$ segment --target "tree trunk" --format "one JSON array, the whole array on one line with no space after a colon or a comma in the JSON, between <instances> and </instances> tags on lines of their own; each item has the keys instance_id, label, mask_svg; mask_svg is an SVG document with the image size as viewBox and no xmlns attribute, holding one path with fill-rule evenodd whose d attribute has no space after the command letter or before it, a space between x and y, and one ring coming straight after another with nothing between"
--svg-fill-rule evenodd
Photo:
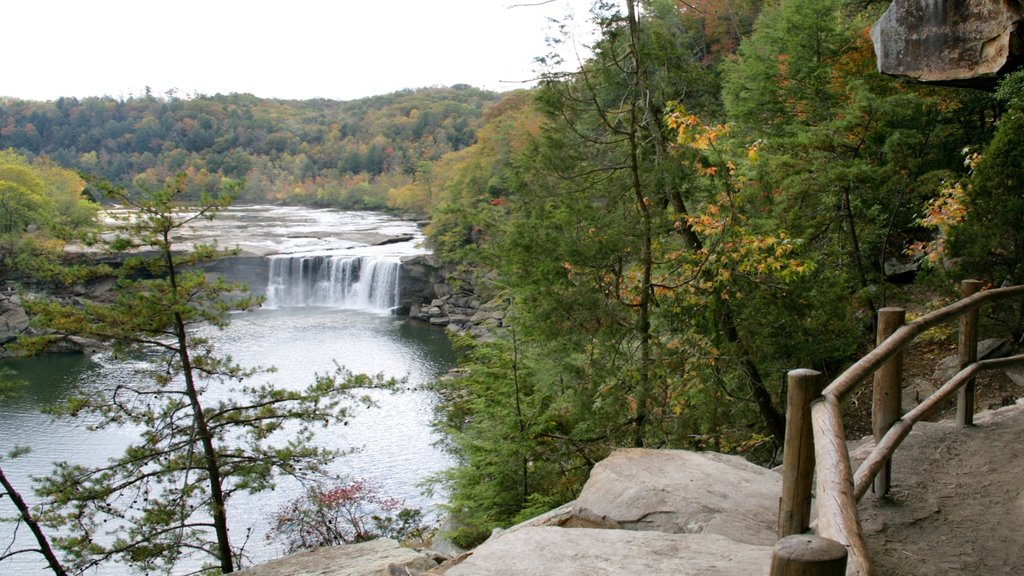
<instances>
[{"instance_id":1,"label":"tree trunk","mask_svg":"<svg viewBox=\"0 0 1024 576\"><path fill-rule=\"evenodd\" d=\"M188 341L184 320L180 312L175 311L173 316L178 346L178 353L187 394L190 403L197 435L202 445L206 469L208 476L212 506L211 510L218 547L217 554L222 574L234 572L232 549L230 543L227 521L226 509L218 458L213 442L213 438L207 423L195 382ZM169 281L172 292L172 298L176 300L178 287L176 273L176 266L169 250L164 253L168 268ZM170 246L169 235L164 233L165 246Z\"/></svg>"},{"instance_id":2,"label":"tree trunk","mask_svg":"<svg viewBox=\"0 0 1024 576\"><path fill-rule=\"evenodd\" d=\"M49 542L38 523L31 514L31 510L20 494L9 481L0 467L0 484L17 508L21 518L29 528L39 546L39 551L45 558L52 572L57 576L67 576L66 572L50 546Z\"/></svg>"},{"instance_id":3,"label":"tree trunk","mask_svg":"<svg viewBox=\"0 0 1024 576\"><path fill-rule=\"evenodd\" d=\"M642 448L645 444L645 426L648 418L652 360L651 349L651 328L650 315L653 265L652 244L653 229L650 208L642 186L638 138L642 120L637 116L646 99L642 97L646 92L638 45L638 23L635 10L635 3L631 0L627 2L630 48L635 68L633 85L630 90L633 100L630 110L630 121L628 137L630 152L630 160L631 186L637 209L641 216L642 232L641 260L643 269L639 295L637 327L640 337L641 366L640 379L636 396L636 412L634 445ZM645 108L643 117L649 116Z\"/></svg>"}]
</instances>

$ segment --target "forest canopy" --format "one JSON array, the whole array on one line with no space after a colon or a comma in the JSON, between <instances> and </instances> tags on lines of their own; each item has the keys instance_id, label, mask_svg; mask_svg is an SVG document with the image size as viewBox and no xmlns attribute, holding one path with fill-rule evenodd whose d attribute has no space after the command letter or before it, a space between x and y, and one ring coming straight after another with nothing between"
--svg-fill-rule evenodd
<instances>
[{"instance_id":1,"label":"forest canopy","mask_svg":"<svg viewBox=\"0 0 1024 576\"><path fill-rule=\"evenodd\" d=\"M497 94L463 85L409 90L347 102L320 100L293 101L262 99L246 94L180 97L173 93L116 99L110 97L60 98L52 102L0 99L0 149L13 148L26 155L49 157L60 166L89 173L121 186L158 187L179 173L188 174L193 198L205 187L216 187L223 178L246 181L238 200L248 202L285 202L356 209L385 208L388 190L412 181L422 162L430 162L474 143L485 106L498 100Z\"/></svg>"}]
</instances>

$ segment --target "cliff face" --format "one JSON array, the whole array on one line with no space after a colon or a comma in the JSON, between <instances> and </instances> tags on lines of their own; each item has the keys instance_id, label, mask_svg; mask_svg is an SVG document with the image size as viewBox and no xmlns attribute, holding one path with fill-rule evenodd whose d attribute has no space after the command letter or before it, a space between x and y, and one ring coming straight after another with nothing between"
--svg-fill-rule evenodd
<instances>
[{"instance_id":1,"label":"cliff face","mask_svg":"<svg viewBox=\"0 0 1024 576\"><path fill-rule=\"evenodd\" d=\"M1020 0L894 0L888 9L873 27L871 33L880 72L921 82L975 87L985 89L992 88L1000 76L1019 68L1024 62L1024 2Z\"/></svg>"}]
</instances>

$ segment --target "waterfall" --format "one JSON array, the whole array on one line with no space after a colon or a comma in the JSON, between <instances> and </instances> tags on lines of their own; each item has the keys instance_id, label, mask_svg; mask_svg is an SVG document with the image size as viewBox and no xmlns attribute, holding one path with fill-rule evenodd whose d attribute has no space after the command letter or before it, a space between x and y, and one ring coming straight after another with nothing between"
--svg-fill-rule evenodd
<instances>
[{"instance_id":1,"label":"waterfall","mask_svg":"<svg viewBox=\"0 0 1024 576\"><path fill-rule=\"evenodd\" d=\"M361 256L323 255L283 255L270 257L270 269L266 295L266 306L273 308L303 306L323 306L388 312L399 305L399 273L401 265L398 259L391 259Z\"/></svg>"}]
</instances>

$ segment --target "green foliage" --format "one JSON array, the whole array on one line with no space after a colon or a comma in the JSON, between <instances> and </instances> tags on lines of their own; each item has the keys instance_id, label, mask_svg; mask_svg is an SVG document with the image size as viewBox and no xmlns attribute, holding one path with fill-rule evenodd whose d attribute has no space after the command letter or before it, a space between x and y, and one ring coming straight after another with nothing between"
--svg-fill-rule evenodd
<instances>
[{"instance_id":1,"label":"green foliage","mask_svg":"<svg viewBox=\"0 0 1024 576\"><path fill-rule=\"evenodd\" d=\"M688 447L748 450L760 441L759 406L748 400L750 387L764 387L747 376L750 364L736 331L721 293L729 293L720 271L753 269L746 275L759 282L791 273L791 266L775 263L792 248L736 229L718 230L712 210L731 210L727 195L719 199L718 182L703 176L709 171L674 153L676 132L661 123L671 95L712 116L720 113L715 75L695 61L692 42L699 36L680 15L659 4L633 22L629 14L609 14L594 58L575 76L550 80L538 91L534 106L544 116L536 135L502 155L485 149L484 126L478 146L462 151L460 177L472 178L479 166L497 168L503 187L498 197L482 195L484 179L460 197L468 201L437 206L434 217L448 226L433 228L431 238L440 251L496 270L493 288L511 303L508 317L515 330L512 339L474 346L464 361L465 376L447 383L443 413L453 452L461 464L443 477L451 491L450 509L461 543L475 543L495 525L505 525L573 497L593 464L618 446ZM725 246L737 246L737 256L728 255ZM770 395L762 407L772 411ZM705 131L698 140L715 139Z\"/></svg>"},{"instance_id":2,"label":"green foliage","mask_svg":"<svg viewBox=\"0 0 1024 576\"><path fill-rule=\"evenodd\" d=\"M973 164L973 170L963 190L962 200L965 216L962 224L952 229L950 243L951 254L962 258L962 273L996 284L1024 284L1024 229L1021 225L1024 220L1024 73L1018 72L1009 76L1000 84L997 95L1007 108L998 122L995 136Z\"/></svg>"},{"instance_id":3,"label":"green foliage","mask_svg":"<svg viewBox=\"0 0 1024 576\"><path fill-rule=\"evenodd\" d=\"M793 0L764 7L752 37L740 47L738 60L726 67L723 94L737 145L749 146L748 162L740 163L741 174L756 184L758 209L765 225L780 229L807 243L807 254L816 261L817 283L843 287L866 318L886 302L888 291L883 270L890 261L901 258L905 247L920 236L915 211L936 194L935 175L957 161L958 151L974 137L959 129L968 100L985 101L950 89L939 90L897 84L876 73L867 31L876 11L855 12L848 2ZM848 307L831 307L824 301L814 306L837 313L834 324L838 326L851 315Z\"/></svg>"},{"instance_id":4,"label":"green foliage","mask_svg":"<svg viewBox=\"0 0 1024 576\"><path fill-rule=\"evenodd\" d=\"M191 182L206 182L215 187L222 178L247 182L239 197L247 201L287 201L348 208L382 208L389 190L410 182L418 164L473 144L484 108L498 98L495 94L461 85L451 87L409 90L347 102L323 100L291 101L261 99L245 94L157 98L150 95L119 100L108 98L62 98L53 103L0 99L0 118L5 122L0 144L31 155L47 155L64 167L91 173L122 186L157 188L180 171L189 175ZM201 186L190 186L187 197L197 199Z\"/></svg>"},{"instance_id":5,"label":"green foliage","mask_svg":"<svg viewBox=\"0 0 1024 576\"><path fill-rule=\"evenodd\" d=\"M0 150L0 231L9 236L23 232L29 225L43 229L49 236L66 241L79 237L82 233L95 229L98 206L82 195L86 184L75 173L58 166L48 159L42 158L33 161L11 150Z\"/></svg>"},{"instance_id":6,"label":"green foliage","mask_svg":"<svg viewBox=\"0 0 1024 576\"><path fill-rule=\"evenodd\" d=\"M108 264L92 261L89 257L73 258L64 253L64 242L47 240L31 236L27 236L12 243L10 256L4 264L25 276L26 281L57 289L81 285L91 280L107 277L113 272Z\"/></svg>"},{"instance_id":7,"label":"green foliage","mask_svg":"<svg viewBox=\"0 0 1024 576\"><path fill-rule=\"evenodd\" d=\"M48 206L42 183L31 170L27 167L11 163L0 164L0 232L9 235L22 231L29 225L42 220Z\"/></svg>"},{"instance_id":8,"label":"green foliage","mask_svg":"<svg viewBox=\"0 0 1024 576\"><path fill-rule=\"evenodd\" d=\"M619 445L681 447L744 453L756 461L770 462L782 423L779 375L796 366L834 372L871 342L870 319L895 288L886 283L885 263L904 257L904 247L927 236L918 219L918 208L936 197L939 181L962 172L960 149L991 137L994 100L967 91L907 86L878 75L867 33L879 3L788 1L772 3L751 2L625 3L619 12L596 10L601 36L578 73L552 76L518 112L492 116L481 130L478 144L433 163L428 185L402 191L433 207L429 241L445 260L492 270L487 288L505 298L515 337L475 346L463 359L463 376L444 383L441 420L459 464L441 479L451 488L451 510L463 543L475 543L500 526L571 498L592 463ZM760 9L758 20L733 59L721 57L732 38L738 39ZM1004 87L1004 101L1018 92ZM515 135L535 126L521 141Z\"/></svg>"},{"instance_id":9,"label":"green foliage","mask_svg":"<svg viewBox=\"0 0 1024 576\"><path fill-rule=\"evenodd\" d=\"M474 546L490 535L491 527L508 525L542 507L565 502L574 496L575 487L584 480L593 458L584 446L573 446L573 439L566 436L563 399L551 387L558 374L548 360L518 356L517 341L504 339L495 342L472 344L466 355L464 375L436 383L437 391L445 398L438 423L460 465L446 471L433 480L449 486L450 496L445 508L457 529L450 535L459 546Z\"/></svg>"}]
</instances>

